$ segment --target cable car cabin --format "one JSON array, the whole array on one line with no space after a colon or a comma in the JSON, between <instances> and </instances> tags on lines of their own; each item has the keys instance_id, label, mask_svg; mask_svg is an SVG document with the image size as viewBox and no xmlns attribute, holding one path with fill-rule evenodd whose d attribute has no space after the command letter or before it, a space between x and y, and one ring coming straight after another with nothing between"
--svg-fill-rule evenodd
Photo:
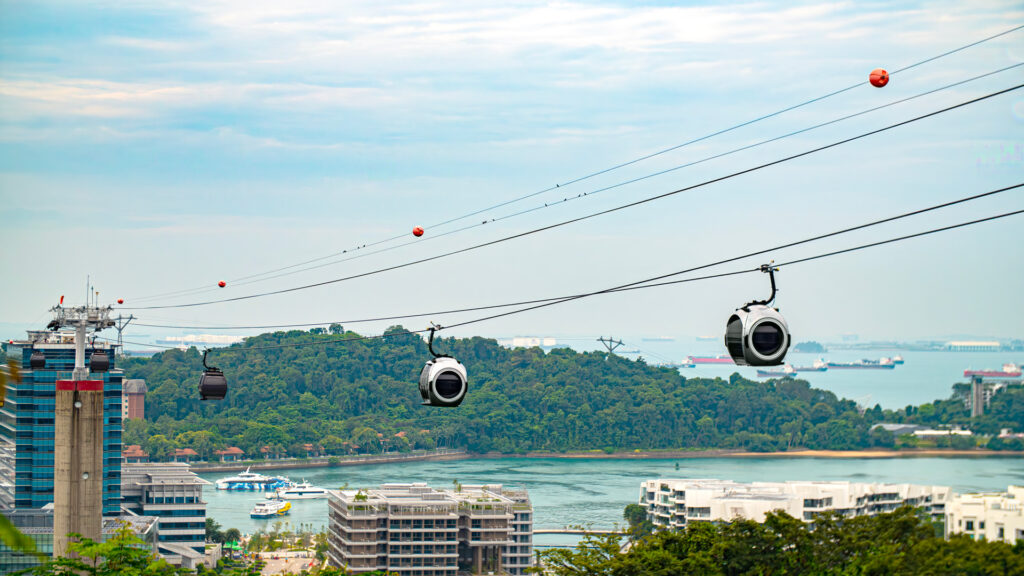
<instances>
[{"instance_id":1,"label":"cable car cabin","mask_svg":"<svg viewBox=\"0 0 1024 576\"><path fill-rule=\"evenodd\" d=\"M33 370L39 370L45 368L45 355L42 351L38 350L34 350L30 357L30 368Z\"/></svg>"},{"instance_id":2,"label":"cable car cabin","mask_svg":"<svg viewBox=\"0 0 1024 576\"><path fill-rule=\"evenodd\" d=\"M89 368L91 372L107 372L110 367L110 360L108 354L102 350L94 350L90 358Z\"/></svg>"},{"instance_id":3,"label":"cable car cabin","mask_svg":"<svg viewBox=\"0 0 1024 576\"><path fill-rule=\"evenodd\" d=\"M210 399L217 400L221 400L225 398L227 390L227 383L226 378L223 372L216 368L207 368L202 374L199 383L199 391L201 400L206 400Z\"/></svg>"}]
</instances>

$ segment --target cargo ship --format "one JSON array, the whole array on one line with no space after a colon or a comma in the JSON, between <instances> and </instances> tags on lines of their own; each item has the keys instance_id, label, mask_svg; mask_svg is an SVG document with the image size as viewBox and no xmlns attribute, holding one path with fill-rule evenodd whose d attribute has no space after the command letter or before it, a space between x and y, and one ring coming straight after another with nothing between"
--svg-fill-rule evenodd
<instances>
[{"instance_id":1,"label":"cargo ship","mask_svg":"<svg viewBox=\"0 0 1024 576\"><path fill-rule=\"evenodd\" d=\"M828 370L828 364L824 360L819 358L820 359L815 360L811 366L795 367L796 372L824 372Z\"/></svg>"},{"instance_id":2,"label":"cargo ship","mask_svg":"<svg viewBox=\"0 0 1024 576\"><path fill-rule=\"evenodd\" d=\"M897 355L892 358L893 363L897 365L901 365L905 362L902 356L898 355Z\"/></svg>"},{"instance_id":3,"label":"cargo ship","mask_svg":"<svg viewBox=\"0 0 1024 576\"><path fill-rule=\"evenodd\" d=\"M797 374L797 369L787 363L780 369L769 370L757 369L757 376L763 378L794 378Z\"/></svg>"},{"instance_id":4,"label":"cargo ship","mask_svg":"<svg viewBox=\"0 0 1024 576\"><path fill-rule=\"evenodd\" d=\"M981 377L1004 378L1014 378L1022 376L1022 370L1020 366L1012 363L1003 364L1002 370L973 370L969 369L964 371L964 377L973 377L977 376Z\"/></svg>"},{"instance_id":5,"label":"cargo ship","mask_svg":"<svg viewBox=\"0 0 1024 576\"><path fill-rule=\"evenodd\" d=\"M851 362L847 363L835 362L828 362L828 369L894 369L896 365L890 358L883 358L879 360L873 360L865 359L859 362Z\"/></svg>"},{"instance_id":6,"label":"cargo ship","mask_svg":"<svg viewBox=\"0 0 1024 576\"><path fill-rule=\"evenodd\" d=\"M730 356L724 355L720 355L718 356L709 357L699 356L689 356L686 361L687 364L734 364L734 362Z\"/></svg>"}]
</instances>

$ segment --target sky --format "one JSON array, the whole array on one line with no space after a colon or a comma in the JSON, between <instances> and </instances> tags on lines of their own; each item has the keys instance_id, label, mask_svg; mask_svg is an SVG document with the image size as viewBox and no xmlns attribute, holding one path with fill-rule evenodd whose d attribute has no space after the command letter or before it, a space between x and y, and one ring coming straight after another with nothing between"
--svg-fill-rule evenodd
<instances>
[{"instance_id":1,"label":"sky","mask_svg":"<svg viewBox=\"0 0 1024 576\"><path fill-rule=\"evenodd\" d=\"M1024 181L1024 88L845 144L644 204L441 259L285 294L203 306L149 309L290 288L372 271L491 241L714 179L1024 83L1024 66L656 177L649 175L1024 62L1024 29L899 73L881 90L867 83L875 67L893 71L1024 24L1020 2L507 2L503 3L278 1L0 2L0 301L0 337L18 338L26 327L42 327L62 294L71 305L84 301L88 276L103 303L138 318L124 337L146 341L163 334L261 332L141 326L226 326L339 321L359 332L378 333L393 323L421 329L430 321L448 325L489 315L478 312L359 324L347 320L454 309L594 291L719 260ZM1022 337L1024 214L976 226L781 269L778 302L798 340L856 334L864 338ZM751 274L602 296L451 329L459 336L683 336L720 334L732 309L768 294L767 277ZM716 274L789 260L1024 208L1024 190L1017 191L707 270ZM842 93L575 183L583 177L849 87ZM322 267L246 284L246 277L313 260ZM558 185L556 189L445 224L449 220ZM482 224L530 208L528 213Z\"/></svg>"}]
</instances>

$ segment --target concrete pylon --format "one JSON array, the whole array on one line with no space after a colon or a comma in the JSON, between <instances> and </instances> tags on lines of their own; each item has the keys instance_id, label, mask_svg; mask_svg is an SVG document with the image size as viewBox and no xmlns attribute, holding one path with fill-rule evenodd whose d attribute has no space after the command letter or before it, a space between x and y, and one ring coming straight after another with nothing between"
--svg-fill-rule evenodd
<instances>
[{"instance_id":1,"label":"concrete pylon","mask_svg":"<svg viewBox=\"0 0 1024 576\"><path fill-rule=\"evenodd\" d=\"M982 376L973 376L971 382L971 418L981 417L984 413L985 404L984 399L985 385Z\"/></svg>"},{"instance_id":2,"label":"concrete pylon","mask_svg":"<svg viewBox=\"0 0 1024 576\"><path fill-rule=\"evenodd\" d=\"M102 534L103 476L103 380L61 380L56 382L54 457L54 528L53 557L66 556L69 542L68 533L75 533L99 542Z\"/></svg>"}]
</instances>

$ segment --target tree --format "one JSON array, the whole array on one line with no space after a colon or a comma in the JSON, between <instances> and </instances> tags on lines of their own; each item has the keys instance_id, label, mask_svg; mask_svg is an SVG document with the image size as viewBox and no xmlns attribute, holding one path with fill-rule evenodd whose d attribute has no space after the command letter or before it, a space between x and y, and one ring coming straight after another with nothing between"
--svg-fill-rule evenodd
<instances>
[{"instance_id":1,"label":"tree","mask_svg":"<svg viewBox=\"0 0 1024 576\"><path fill-rule=\"evenodd\" d=\"M205 538L207 542L224 543L224 534L221 529L222 527L217 521L210 517L207 517L205 521Z\"/></svg>"},{"instance_id":2,"label":"tree","mask_svg":"<svg viewBox=\"0 0 1024 576\"><path fill-rule=\"evenodd\" d=\"M224 542L239 542L241 539L241 535L240 531L236 528L230 528L223 532L223 536Z\"/></svg>"},{"instance_id":3,"label":"tree","mask_svg":"<svg viewBox=\"0 0 1024 576\"><path fill-rule=\"evenodd\" d=\"M173 455L174 449L178 447L165 436L161 434L156 434L147 441L144 446L145 451L149 454L151 459L155 461L165 461L170 459Z\"/></svg>"},{"instance_id":4,"label":"tree","mask_svg":"<svg viewBox=\"0 0 1024 576\"><path fill-rule=\"evenodd\" d=\"M203 403L180 382L194 380L203 368L198 352L169 350L149 358L127 358L121 363L129 377L145 379L151 384L146 403L152 419L144 430L129 420L125 437L137 438L155 460L168 457L177 440L195 446L210 439L239 447L252 455L268 444L278 455L303 444L320 444L333 451L341 439L341 451L380 452L385 437L388 449L404 450L403 432L413 448L432 448L435 442L480 453L492 451L521 454L530 451L739 448L760 451L806 448L844 450L877 447L913 447L915 439L897 438L870 426L881 421L968 426L978 434L997 435L1003 427L1024 433L1024 386L1011 385L994 395L986 415L973 419L955 390L952 398L896 412L873 408L860 415L856 404L800 380L755 382L735 374L726 379L684 378L679 371L592 352L502 348L496 341L482 338L444 338L437 347L459 358L473 376L472 391L457 411L439 411L421 406L413 385L427 350L423 338L397 327L388 328L387 338L359 340L339 327L335 330L348 336L345 343L324 347L288 347L310 341L306 330L268 333L248 338L217 360L232 380L232 392L222 403ZM1000 440L992 448L1009 446Z\"/></svg>"},{"instance_id":5,"label":"tree","mask_svg":"<svg viewBox=\"0 0 1024 576\"><path fill-rule=\"evenodd\" d=\"M638 540L643 538L652 534L654 530L654 525L648 518L647 510L642 506L638 504L630 504L625 507L623 516L627 523L628 527L628 533L631 540Z\"/></svg>"},{"instance_id":6,"label":"tree","mask_svg":"<svg viewBox=\"0 0 1024 576\"><path fill-rule=\"evenodd\" d=\"M891 513L851 518L832 512L816 516L812 526L782 512L767 514L764 524L742 519L726 523L692 522L679 531L663 530L633 544L627 552L621 552L615 539L603 540L588 537L575 549L543 551L537 554L555 576L607 575L612 576L742 576L825 575L832 576L897 574L911 576L974 574L1024 574L1024 546L1013 547L1001 542L976 541L966 536L955 536L946 542L925 513L917 509L903 507Z\"/></svg>"},{"instance_id":7,"label":"tree","mask_svg":"<svg viewBox=\"0 0 1024 576\"><path fill-rule=\"evenodd\" d=\"M98 576L123 576L134 575L149 576L190 574L190 571L174 567L154 554L144 541L134 535L127 524L123 524L107 541L98 543L88 538L81 538L69 544L69 551L75 554L77 558L62 558L50 559L39 566L30 569L29 574L42 575L77 576L83 574L90 574Z\"/></svg>"},{"instance_id":8,"label":"tree","mask_svg":"<svg viewBox=\"0 0 1024 576\"><path fill-rule=\"evenodd\" d=\"M544 569L532 569L536 573L551 574L555 576L611 576L616 573L612 570L613 562L621 556L621 536L616 534L600 535L587 533L576 548L562 549L553 549L549 551L538 552L538 557L543 561Z\"/></svg>"}]
</instances>

